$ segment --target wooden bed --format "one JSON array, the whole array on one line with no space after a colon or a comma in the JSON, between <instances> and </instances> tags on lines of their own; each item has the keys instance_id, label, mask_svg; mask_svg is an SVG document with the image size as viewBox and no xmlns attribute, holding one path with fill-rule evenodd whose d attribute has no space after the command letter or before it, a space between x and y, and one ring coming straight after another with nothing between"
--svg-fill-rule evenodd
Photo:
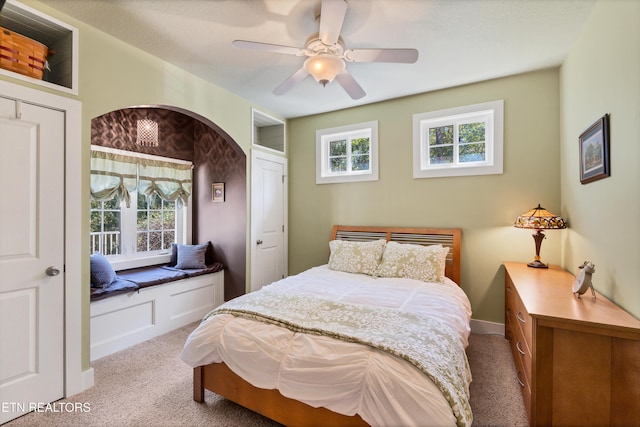
<instances>
[{"instance_id":1,"label":"wooden bed","mask_svg":"<svg viewBox=\"0 0 640 427\"><path fill-rule=\"evenodd\" d=\"M346 416L321 407L317 408L284 396L277 390L268 390L255 387L244 380L229 369L225 363L216 363L194 368L194 380L193 399L198 402L203 402L205 390L209 390L248 409L261 414L282 424L292 426L362 426L369 425L359 416ZM425 245L441 244L450 248L445 271L445 275L460 286L461 229L455 228L420 228L386 227L347 226L335 225L329 240L372 241L384 238L388 241Z\"/></svg>"}]
</instances>

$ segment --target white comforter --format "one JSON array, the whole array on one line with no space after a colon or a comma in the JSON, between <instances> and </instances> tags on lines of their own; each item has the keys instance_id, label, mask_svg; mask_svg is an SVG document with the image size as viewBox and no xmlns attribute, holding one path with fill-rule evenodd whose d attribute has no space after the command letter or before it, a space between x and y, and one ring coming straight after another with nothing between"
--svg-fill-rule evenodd
<instances>
[{"instance_id":1,"label":"white comforter","mask_svg":"<svg viewBox=\"0 0 640 427\"><path fill-rule=\"evenodd\" d=\"M358 414L370 425L404 426L413 425L456 425L456 419L448 402L430 379L407 361L380 350L361 344L346 342L327 337L293 332L281 327L227 314L219 314L204 320L188 338L181 356L182 360L193 367L214 363L224 362L238 375L256 387L268 389L277 389L284 395L316 407L321 406L346 415ZM469 300L461 289L451 280L444 284L427 283L409 279L374 278L364 275L339 272L320 266L271 284L287 294L314 295L347 303L363 304L394 309L419 314L429 314L445 320L457 333L462 348L467 348L471 313Z\"/></svg>"}]
</instances>

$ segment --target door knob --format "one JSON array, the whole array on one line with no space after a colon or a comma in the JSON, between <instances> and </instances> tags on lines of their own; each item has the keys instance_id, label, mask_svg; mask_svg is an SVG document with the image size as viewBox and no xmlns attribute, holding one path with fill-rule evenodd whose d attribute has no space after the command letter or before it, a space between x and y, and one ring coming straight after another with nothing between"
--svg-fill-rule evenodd
<instances>
[{"instance_id":1,"label":"door knob","mask_svg":"<svg viewBox=\"0 0 640 427\"><path fill-rule=\"evenodd\" d=\"M258 245L260 245L264 242L261 240L257 240L256 243Z\"/></svg>"},{"instance_id":2,"label":"door knob","mask_svg":"<svg viewBox=\"0 0 640 427\"><path fill-rule=\"evenodd\" d=\"M50 266L45 270L46 275L51 276L56 276L60 274L60 270L58 267L54 266Z\"/></svg>"}]
</instances>

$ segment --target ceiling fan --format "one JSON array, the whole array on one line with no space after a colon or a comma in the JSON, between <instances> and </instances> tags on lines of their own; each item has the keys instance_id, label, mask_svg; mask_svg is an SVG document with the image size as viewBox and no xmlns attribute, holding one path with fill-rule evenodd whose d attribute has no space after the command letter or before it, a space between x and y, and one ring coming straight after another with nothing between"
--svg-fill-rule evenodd
<instances>
[{"instance_id":1,"label":"ceiling fan","mask_svg":"<svg viewBox=\"0 0 640 427\"><path fill-rule=\"evenodd\" d=\"M241 40L232 41L233 46L239 48L307 57L302 67L275 89L273 94L282 95L309 75L313 76L317 82L325 86L335 79L354 100L364 97L366 93L346 68L346 62L377 62L400 63L415 63L418 58L418 51L414 49L345 49L343 41L340 35L348 5L345 0L322 0L319 22L319 33L312 35L307 41L303 48Z\"/></svg>"}]
</instances>

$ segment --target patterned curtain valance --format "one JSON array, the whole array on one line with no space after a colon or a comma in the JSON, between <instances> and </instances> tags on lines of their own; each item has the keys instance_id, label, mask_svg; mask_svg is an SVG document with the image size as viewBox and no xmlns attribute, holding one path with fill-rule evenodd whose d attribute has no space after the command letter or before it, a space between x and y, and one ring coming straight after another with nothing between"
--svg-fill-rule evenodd
<instances>
[{"instance_id":1,"label":"patterned curtain valance","mask_svg":"<svg viewBox=\"0 0 640 427\"><path fill-rule=\"evenodd\" d=\"M107 201L116 197L130 207L130 193L136 190L150 198L156 196L166 201L177 202L178 206L186 206L192 187L192 165L188 163L176 163L169 161L137 157L106 151L91 150L91 198L97 201Z\"/></svg>"},{"instance_id":2,"label":"patterned curtain valance","mask_svg":"<svg viewBox=\"0 0 640 427\"><path fill-rule=\"evenodd\" d=\"M169 162L147 159L140 159L139 165L138 191L149 198L157 196L166 201L176 202L180 206L186 206L192 187L192 170L191 165L185 164L178 164Z\"/></svg>"},{"instance_id":3,"label":"patterned curtain valance","mask_svg":"<svg viewBox=\"0 0 640 427\"><path fill-rule=\"evenodd\" d=\"M125 202L127 207L130 207L130 192L136 191L137 185L137 158L101 151L91 150L91 197L97 201L107 201L117 197L121 202Z\"/></svg>"}]
</instances>

